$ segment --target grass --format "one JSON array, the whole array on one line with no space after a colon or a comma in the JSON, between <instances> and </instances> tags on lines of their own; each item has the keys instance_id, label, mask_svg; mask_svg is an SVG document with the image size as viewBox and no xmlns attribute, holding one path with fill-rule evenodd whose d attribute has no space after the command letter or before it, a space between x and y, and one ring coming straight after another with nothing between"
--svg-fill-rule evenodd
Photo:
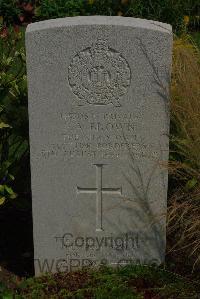
<instances>
[{"instance_id":1,"label":"grass","mask_svg":"<svg viewBox=\"0 0 200 299\"><path fill-rule=\"evenodd\" d=\"M98 270L84 270L77 272L50 274L44 275L38 278L31 278L20 281L13 289L13 297L17 299L55 299L57 298L62 299L71 298L76 299L87 298L106 299L110 298L131 299L164 299L168 298L175 299L181 299L198 298L197 285L191 282L187 281L183 278L159 268L144 266L136 266L131 265L117 269L113 269L108 267L103 267ZM12 298L10 292L4 286L4 289L0 288L0 298L5 299Z\"/></svg>"},{"instance_id":2,"label":"grass","mask_svg":"<svg viewBox=\"0 0 200 299\"><path fill-rule=\"evenodd\" d=\"M188 36L183 37L183 38L175 40L174 44L173 63L173 69L171 91L171 123L172 121L171 140L172 150L174 150L174 160L182 162L180 165L188 175L195 176L196 179L200 177L200 161L199 157L200 149L200 103L199 105L200 97L200 54L199 50Z\"/></svg>"},{"instance_id":3,"label":"grass","mask_svg":"<svg viewBox=\"0 0 200 299\"><path fill-rule=\"evenodd\" d=\"M169 252L173 252L176 254L182 254L182 258L187 257L193 265L193 269L200 266L200 53L198 48L191 37L186 35L181 38L174 40L173 63L173 68L171 90L171 123L170 146L171 151L170 158L171 160L169 164L171 195L168 201L168 244Z\"/></svg>"},{"instance_id":4,"label":"grass","mask_svg":"<svg viewBox=\"0 0 200 299\"><path fill-rule=\"evenodd\" d=\"M193 38L198 47L200 48L200 31L196 31L198 32L192 32L191 35Z\"/></svg>"}]
</instances>

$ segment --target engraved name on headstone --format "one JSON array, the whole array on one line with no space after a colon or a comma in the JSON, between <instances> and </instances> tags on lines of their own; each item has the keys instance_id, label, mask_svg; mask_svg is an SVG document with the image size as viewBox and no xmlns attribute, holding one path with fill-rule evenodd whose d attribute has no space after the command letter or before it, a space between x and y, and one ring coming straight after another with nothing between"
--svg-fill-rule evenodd
<instances>
[{"instance_id":1,"label":"engraved name on headstone","mask_svg":"<svg viewBox=\"0 0 200 299\"><path fill-rule=\"evenodd\" d=\"M165 256L165 234L167 187L167 169L165 165L168 159L169 134L169 90L172 44L172 31L170 25L157 22L131 18L93 16L50 20L29 25L26 34L27 66L28 77L31 167L33 210L34 250L35 275L48 271L69 271L87 266L97 266L103 263L116 266L131 263L161 263Z\"/></svg>"}]
</instances>

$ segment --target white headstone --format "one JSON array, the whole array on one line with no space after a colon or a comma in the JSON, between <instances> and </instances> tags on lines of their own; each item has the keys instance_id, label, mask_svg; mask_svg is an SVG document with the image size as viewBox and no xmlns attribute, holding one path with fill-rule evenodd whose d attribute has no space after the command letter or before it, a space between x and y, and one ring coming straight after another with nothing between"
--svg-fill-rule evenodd
<instances>
[{"instance_id":1,"label":"white headstone","mask_svg":"<svg viewBox=\"0 0 200 299\"><path fill-rule=\"evenodd\" d=\"M92 16L59 19L30 24L26 33L27 64L28 76L31 163L35 267L36 275L48 271L68 271L87 266L96 266L102 263L113 265L132 263L162 263L165 255L165 227L167 188L167 169L163 165L168 159L169 107L169 97L168 93L170 76L172 44L171 25L140 19L117 17Z\"/></svg>"}]
</instances>

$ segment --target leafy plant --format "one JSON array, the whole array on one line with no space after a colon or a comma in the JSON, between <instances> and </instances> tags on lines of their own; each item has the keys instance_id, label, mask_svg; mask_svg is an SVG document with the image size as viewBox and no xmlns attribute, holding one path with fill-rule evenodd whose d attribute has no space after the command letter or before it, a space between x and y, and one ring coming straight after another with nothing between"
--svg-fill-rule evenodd
<instances>
[{"instance_id":1,"label":"leafy plant","mask_svg":"<svg viewBox=\"0 0 200 299\"><path fill-rule=\"evenodd\" d=\"M198 16L200 12L199 0L178 0L176 1L170 0L93 0L16 0L0 0L0 16L3 18L4 24L24 24L34 21L56 18L69 16L88 15L114 15L145 18L165 22L172 24L175 31L184 31L186 26L185 21L189 22L191 28L196 27L198 20Z\"/></svg>"},{"instance_id":2,"label":"leafy plant","mask_svg":"<svg viewBox=\"0 0 200 299\"><path fill-rule=\"evenodd\" d=\"M20 13L20 9L17 5L18 0L0 0L0 16L2 16L5 24L7 25L10 24L17 23L18 21L18 16Z\"/></svg>"},{"instance_id":3,"label":"leafy plant","mask_svg":"<svg viewBox=\"0 0 200 299\"><path fill-rule=\"evenodd\" d=\"M14 178L13 174L19 166L20 160L28 152L28 127L27 104L27 92L25 70L25 52L24 47L21 43L23 40L23 32L16 32L12 29L8 30L6 35L0 38L0 57L1 55L0 63L0 204L4 203L6 199L12 199L16 197L15 193L12 189Z\"/></svg>"},{"instance_id":4,"label":"leafy plant","mask_svg":"<svg viewBox=\"0 0 200 299\"><path fill-rule=\"evenodd\" d=\"M0 298L5 299L12 299L14 295L14 293L10 290L1 282L0 283Z\"/></svg>"},{"instance_id":5,"label":"leafy plant","mask_svg":"<svg viewBox=\"0 0 200 299\"><path fill-rule=\"evenodd\" d=\"M38 6L36 10L36 18L38 18L42 20L45 19L49 19L62 17L71 16L77 16L82 14L85 12L84 1L85 0L76 0L78 1L70 0L42 0L44 1L39 1Z\"/></svg>"},{"instance_id":6,"label":"leafy plant","mask_svg":"<svg viewBox=\"0 0 200 299\"><path fill-rule=\"evenodd\" d=\"M168 23L172 25L174 30L176 31L178 30L182 30L184 26L183 22L184 14L184 5L187 1L178 0L175 2L172 0L162 0L164 1L156 0L145 0L147 1L139 0L131 0L127 12L126 10L126 15L155 20Z\"/></svg>"},{"instance_id":7,"label":"leafy plant","mask_svg":"<svg viewBox=\"0 0 200 299\"><path fill-rule=\"evenodd\" d=\"M8 26L11 25L19 25L23 23L29 23L32 19L32 17L34 13L34 5L32 4L36 1L30 0L9 0L3 1L5 0L0 0L0 15L3 21L4 25Z\"/></svg>"},{"instance_id":8,"label":"leafy plant","mask_svg":"<svg viewBox=\"0 0 200 299\"><path fill-rule=\"evenodd\" d=\"M135 265L129 265L129 266L113 269L109 267L104 267L97 270L70 272L72 273L61 273L44 275L38 278L30 278L21 282L16 290L16 295L21 296L18 298L64 298L95 298L99 299L110 298L130 299L155 298L177 298L175 299L192 298L197 299L197 287L191 283L187 282L184 278L158 268Z\"/></svg>"},{"instance_id":9,"label":"leafy plant","mask_svg":"<svg viewBox=\"0 0 200 299\"><path fill-rule=\"evenodd\" d=\"M96 0L92 1L88 1L88 4L91 4L87 6L87 10L88 14L95 15L117 15L120 10L121 12L121 1L119 0Z\"/></svg>"}]
</instances>

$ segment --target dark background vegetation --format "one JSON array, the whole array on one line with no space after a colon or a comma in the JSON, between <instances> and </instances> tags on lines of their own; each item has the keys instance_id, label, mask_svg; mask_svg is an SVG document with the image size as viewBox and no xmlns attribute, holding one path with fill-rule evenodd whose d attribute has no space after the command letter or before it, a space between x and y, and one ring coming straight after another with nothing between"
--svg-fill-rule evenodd
<instances>
[{"instance_id":1,"label":"dark background vegetation","mask_svg":"<svg viewBox=\"0 0 200 299\"><path fill-rule=\"evenodd\" d=\"M200 259L200 170L200 90L199 52L198 45L200 41L200 0L86 0L40 0L36 1L6 0L0 0L0 137L0 264L19 275L28 276L33 275L33 253L30 174L27 99L27 90L25 56L24 33L27 24L38 21L60 17L84 15L115 15L127 17L137 17L155 20L172 24L175 36L174 41L173 68L171 90L171 111L170 156L169 170L170 178L169 182L168 247L169 252L167 259L170 269L189 275L198 271ZM188 265L184 267L185 257Z\"/></svg>"},{"instance_id":2,"label":"dark background vegetation","mask_svg":"<svg viewBox=\"0 0 200 299\"><path fill-rule=\"evenodd\" d=\"M136 17L156 20L159 21L169 23L173 26L174 31L179 31L183 29L184 25L184 16L191 16L191 25L196 27L198 22L194 17L200 15L200 5L198 0L152 0L75 0L38 0L34 1L24 0L8 0L6 1L0 0L0 15L3 15L5 25L12 24L23 24L27 22L70 16L87 15L122 15L126 17Z\"/></svg>"}]
</instances>

